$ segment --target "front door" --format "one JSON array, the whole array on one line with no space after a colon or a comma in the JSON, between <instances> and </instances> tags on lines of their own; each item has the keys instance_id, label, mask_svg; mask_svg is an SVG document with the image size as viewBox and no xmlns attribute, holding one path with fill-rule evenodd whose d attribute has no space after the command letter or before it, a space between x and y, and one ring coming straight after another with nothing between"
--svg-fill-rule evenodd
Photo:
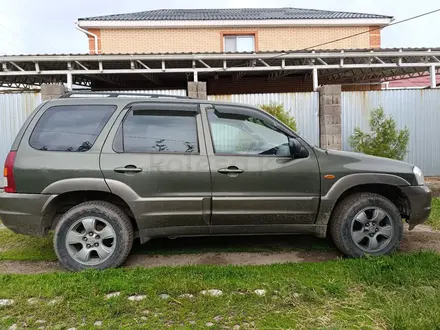
<instances>
[{"instance_id":1,"label":"front door","mask_svg":"<svg viewBox=\"0 0 440 330\"><path fill-rule=\"evenodd\" d=\"M103 149L100 160L102 172L111 191L120 196L129 204L140 227L149 236L175 236L189 234L209 234L211 191L211 182L207 156L202 136L200 112L198 105L167 102L154 103L145 102L134 104L122 112L115 124Z\"/></svg>"},{"instance_id":2,"label":"front door","mask_svg":"<svg viewBox=\"0 0 440 330\"><path fill-rule=\"evenodd\" d=\"M291 155L288 140L288 130L282 129L271 117L252 109L236 106L223 106L215 105L215 107L208 106L203 113L203 121L212 178L212 203L211 234L232 233L273 233L296 231L299 224L313 224L319 207L320 178L318 164L312 149L301 141L308 150L309 156L297 160ZM291 132L291 138L296 136Z\"/></svg>"}]
</instances>

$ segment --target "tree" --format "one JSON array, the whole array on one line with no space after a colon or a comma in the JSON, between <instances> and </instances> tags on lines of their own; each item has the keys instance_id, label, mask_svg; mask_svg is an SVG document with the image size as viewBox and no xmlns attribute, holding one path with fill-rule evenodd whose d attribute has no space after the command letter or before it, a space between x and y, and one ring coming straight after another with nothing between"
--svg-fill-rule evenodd
<instances>
[{"instance_id":1,"label":"tree","mask_svg":"<svg viewBox=\"0 0 440 330\"><path fill-rule=\"evenodd\" d=\"M371 133L365 133L361 131L359 127L355 127L354 134L348 139L351 146L355 151L377 156L400 160L403 160L407 152L407 148L409 141L409 129L406 127L400 131L396 127L396 123L391 116L387 117L384 112L384 108L380 107L372 111L369 123Z\"/></svg>"},{"instance_id":2,"label":"tree","mask_svg":"<svg viewBox=\"0 0 440 330\"><path fill-rule=\"evenodd\" d=\"M272 103L258 106L262 109L275 117L296 132L297 130L297 126L295 118L289 115L289 113L284 109L284 105L273 102Z\"/></svg>"}]
</instances>

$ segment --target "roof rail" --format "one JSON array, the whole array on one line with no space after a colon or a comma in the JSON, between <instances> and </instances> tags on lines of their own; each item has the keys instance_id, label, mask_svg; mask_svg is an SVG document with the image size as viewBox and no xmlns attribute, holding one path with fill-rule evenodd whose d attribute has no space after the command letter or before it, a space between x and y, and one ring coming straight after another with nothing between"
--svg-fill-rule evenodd
<instances>
[{"instance_id":1,"label":"roof rail","mask_svg":"<svg viewBox=\"0 0 440 330\"><path fill-rule=\"evenodd\" d=\"M79 91L75 91L73 92L69 92L60 96L59 98L76 98L99 97L126 97L124 96L132 97L139 97L160 98L164 98L185 99L191 99L190 97L173 95L163 94L141 93L134 93L126 92L128 93L120 92L107 92Z\"/></svg>"}]
</instances>

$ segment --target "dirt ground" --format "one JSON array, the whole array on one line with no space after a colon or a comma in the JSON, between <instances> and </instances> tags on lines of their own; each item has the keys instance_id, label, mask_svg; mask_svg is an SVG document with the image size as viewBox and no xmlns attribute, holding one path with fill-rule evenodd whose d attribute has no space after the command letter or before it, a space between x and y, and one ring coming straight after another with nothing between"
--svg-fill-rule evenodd
<instances>
[{"instance_id":1,"label":"dirt ground","mask_svg":"<svg viewBox=\"0 0 440 330\"><path fill-rule=\"evenodd\" d=\"M429 177L425 179L426 184L429 186L432 191L433 197L440 197L440 177Z\"/></svg>"},{"instance_id":2,"label":"dirt ground","mask_svg":"<svg viewBox=\"0 0 440 330\"><path fill-rule=\"evenodd\" d=\"M258 249L276 246L279 252L213 252L190 254L184 254L180 253L172 255L172 251L167 251L169 255L131 254L123 267L145 267L199 265L262 265L292 262L319 262L337 259L342 257L331 243L308 236L288 236L276 237L270 236L246 241L253 248ZM428 226L420 226L410 233L405 227L404 237L401 243L400 250L404 252L413 252L425 249L440 252L440 231L434 231ZM65 271L57 262L8 261L0 261L0 273L7 274L33 274ZM196 241L195 245L206 244L207 240L203 238L191 238ZM244 239L243 238L227 238L227 244L234 244L234 240ZM296 251L281 251L285 249L292 249Z\"/></svg>"}]
</instances>

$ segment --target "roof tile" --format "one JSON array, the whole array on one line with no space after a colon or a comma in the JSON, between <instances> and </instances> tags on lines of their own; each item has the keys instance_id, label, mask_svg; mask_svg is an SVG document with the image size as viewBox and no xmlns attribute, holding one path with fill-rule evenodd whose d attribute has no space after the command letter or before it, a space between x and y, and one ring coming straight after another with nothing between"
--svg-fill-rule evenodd
<instances>
[{"instance_id":1,"label":"roof tile","mask_svg":"<svg viewBox=\"0 0 440 330\"><path fill-rule=\"evenodd\" d=\"M109 21L114 20L120 21L165 20L263 20L308 19L391 19L394 17L381 15L360 13L331 11L310 9L292 8L232 8L228 9L164 9L140 12L81 18L79 20Z\"/></svg>"}]
</instances>

